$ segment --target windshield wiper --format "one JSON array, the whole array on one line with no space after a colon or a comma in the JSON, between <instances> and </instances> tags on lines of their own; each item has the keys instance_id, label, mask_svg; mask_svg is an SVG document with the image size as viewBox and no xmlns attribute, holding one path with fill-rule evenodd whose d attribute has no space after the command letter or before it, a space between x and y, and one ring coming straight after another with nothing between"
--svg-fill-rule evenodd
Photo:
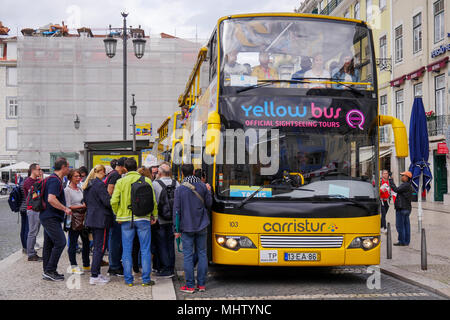
<instances>
[{"instance_id":1,"label":"windshield wiper","mask_svg":"<svg viewBox=\"0 0 450 320\"><path fill-rule=\"evenodd\" d=\"M293 190L299 190L311 192L313 192L316 190L309 189L305 189L300 187L296 188L291 187L288 185L263 185L261 186L251 194L240 202L238 206L238 208L240 208L246 203L257 195L262 189L266 188L270 188L287 189L290 191Z\"/></svg>"},{"instance_id":2,"label":"windshield wiper","mask_svg":"<svg viewBox=\"0 0 450 320\"><path fill-rule=\"evenodd\" d=\"M321 199L334 200L338 200L350 202L357 206L362 208L366 210L368 212L370 212L370 209L365 205L361 203L361 202L342 195L338 194L330 195L317 195L312 198L315 199Z\"/></svg>"}]
</instances>

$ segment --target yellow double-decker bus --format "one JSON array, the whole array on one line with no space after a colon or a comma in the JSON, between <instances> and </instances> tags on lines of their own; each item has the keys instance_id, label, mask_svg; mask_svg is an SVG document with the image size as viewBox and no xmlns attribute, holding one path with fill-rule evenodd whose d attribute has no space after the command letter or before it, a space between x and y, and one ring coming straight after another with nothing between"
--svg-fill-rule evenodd
<instances>
[{"instance_id":1,"label":"yellow double-decker bus","mask_svg":"<svg viewBox=\"0 0 450 320\"><path fill-rule=\"evenodd\" d=\"M201 49L185 90L178 100L182 112L180 122L184 129L171 144L171 159L176 167L182 163L192 163L206 173L208 182L213 186L214 202L212 210L209 243L209 258L212 263L230 265L289 266L379 265L380 252L379 177L379 126L389 122L394 128L397 156L406 158L408 151L405 127L395 118L378 116L377 78L371 29L363 21L316 15L266 13L234 15L220 18L207 45Z\"/></svg>"}]
</instances>

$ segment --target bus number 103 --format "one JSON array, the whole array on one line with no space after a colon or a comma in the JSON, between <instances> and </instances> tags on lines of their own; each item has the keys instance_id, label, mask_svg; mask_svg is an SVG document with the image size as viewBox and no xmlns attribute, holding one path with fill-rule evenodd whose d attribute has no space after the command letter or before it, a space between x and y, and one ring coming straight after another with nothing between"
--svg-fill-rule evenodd
<instances>
[{"instance_id":1,"label":"bus number 103","mask_svg":"<svg viewBox=\"0 0 450 320\"><path fill-rule=\"evenodd\" d=\"M237 228L239 226L238 221L230 221L230 227L233 228Z\"/></svg>"}]
</instances>

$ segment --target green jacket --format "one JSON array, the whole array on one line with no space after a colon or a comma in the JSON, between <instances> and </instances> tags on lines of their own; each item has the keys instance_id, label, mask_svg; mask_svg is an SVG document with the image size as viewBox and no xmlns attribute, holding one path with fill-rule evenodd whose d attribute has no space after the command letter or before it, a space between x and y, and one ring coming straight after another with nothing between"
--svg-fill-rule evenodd
<instances>
[{"instance_id":1,"label":"green jacket","mask_svg":"<svg viewBox=\"0 0 450 320\"><path fill-rule=\"evenodd\" d=\"M112 195L111 202L111 206L116 217L116 222L126 222L131 221L132 217L131 209L127 208L131 205L131 184L139 180L141 176L137 171L131 171L126 174L126 176L118 180L115 186L114 191ZM154 205L154 209L152 213L145 217L134 217L134 220L141 220L143 219L150 220L151 216L157 218L158 215L156 198L153 190ZM150 184L153 188L151 179L146 177L145 181Z\"/></svg>"}]
</instances>

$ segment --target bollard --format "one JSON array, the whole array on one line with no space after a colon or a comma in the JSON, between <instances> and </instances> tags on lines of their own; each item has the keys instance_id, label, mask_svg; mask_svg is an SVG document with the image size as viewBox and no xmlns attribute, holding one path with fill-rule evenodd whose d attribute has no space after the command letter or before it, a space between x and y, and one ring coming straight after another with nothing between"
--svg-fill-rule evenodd
<instances>
[{"instance_id":1,"label":"bollard","mask_svg":"<svg viewBox=\"0 0 450 320\"><path fill-rule=\"evenodd\" d=\"M425 229L422 228L421 231L421 269L423 270L427 270L427 255L426 242L426 238Z\"/></svg>"},{"instance_id":2,"label":"bollard","mask_svg":"<svg viewBox=\"0 0 450 320\"><path fill-rule=\"evenodd\" d=\"M387 259L392 259L392 248L391 231L391 227L389 222L387 225Z\"/></svg>"}]
</instances>

